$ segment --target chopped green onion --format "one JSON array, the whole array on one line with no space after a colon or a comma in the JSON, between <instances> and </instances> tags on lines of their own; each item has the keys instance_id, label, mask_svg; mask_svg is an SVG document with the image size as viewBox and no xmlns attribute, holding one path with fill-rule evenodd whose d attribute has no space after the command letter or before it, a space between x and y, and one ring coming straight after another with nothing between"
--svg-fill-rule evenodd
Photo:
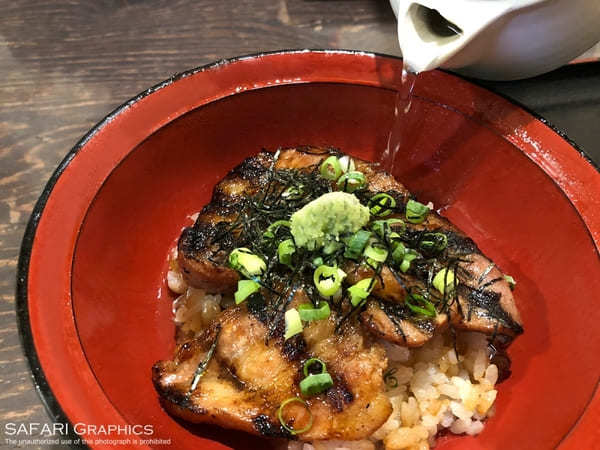
<instances>
[{"instance_id":1,"label":"chopped green onion","mask_svg":"<svg viewBox=\"0 0 600 450\"><path fill-rule=\"evenodd\" d=\"M382 220L377 220L371 223L371 229L382 239L386 241L396 239L401 237L398 232L403 233L405 229L405 225L403 221L399 219L393 218L392 219Z\"/></svg>"},{"instance_id":2,"label":"chopped green onion","mask_svg":"<svg viewBox=\"0 0 600 450\"><path fill-rule=\"evenodd\" d=\"M290 186L280 195L284 198L292 200L300 198L305 193L304 188L303 186Z\"/></svg>"},{"instance_id":3,"label":"chopped green onion","mask_svg":"<svg viewBox=\"0 0 600 450\"><path fill-rule=\"evenodd\" d=\"M328 373L323 373L319 374L313 374L309 375L301 381L299 385L302 395L307 396L311 396L316 395L325 391L333 385L333 381L331 375Z\"/></svg>"},{"instance_id":4,"label":"chopped green onion","mask_svg":"<svg viewBox=\"0 0 600 450\"><path fill-rule=\"evenodd\" d=\"M331 156L326 159L322 162L320 169L320 173L322 177L331 180L337 180L342 173L342 169L339 161L336 156Z\"/></svg>"},{"instance_id":5,"label":"chopped green onion","mask_svg":"<svg viewBox=\"0 0 600 450\"><path fill-rule=\"evenodd\" d=\"M369 244L364 251L364 256L373 260L379 263L382 263L386 261L388 255L388 251L386 248L376 244Z\"/></svg>"},{"instance_id":6,"label":"chopped green onion","mask_svg":"<svg viewBox=\"0 0 600 450\"><path fill-rule=\"evenodd\" d=\"M403 243L399 242L394 242L393 247L394 248L392 252L392 260L393 260L395 264L401 264L403 261L406 254L406 249Z\"/></svg>"},{"instance_id":7,"label":"chopped green onion","mask_svg":"<svg viewBox=\"0 0 600 450\"><path fill-rule=\"evenodd\" d=\"M258 256L254 254L247 248L235 248L230 254L228 260L231 267L249 278L262 275L266 270L266 263Z\"/></svg>"},{"instance_id":8,"label":"chopped green onion","mask_svg":"<svg viewBox=\"0 0 600 450\"><path fill-rule=\"evenodd\" d=\"M328 240L323 247L323 253L326 255L330 255L334 253L341 248L343 244L337 241L333 240Z\"/></svg>"},{"instance_id":9,"label":"chopped green onion","mask_svg":"<svg viewBox=\"0 0 600 450\"><path fill-rule=\"evenodd\" d=\"M430 317L436 317L436 311L434 305L429 300L425 299L422 295L418 294L408 294L405 299L405 304L415 313Z\"/></svg>"},{"instance_id":10,"label":"chopped green onion","mask_svg":"<svg viewBox=\"0 0 600 450\"><path fill-rule=\"evenodd\" d=\"M325 363L321 360L317 358L310 358L304 363L303 368L303 372L305 377L309 377L309 372L310 366L314 365L316 363L320 364L321 369L321 373L325 373L327 372Z\"/></svg>"},{"instance_id":11,"label":"chopped green onion","mask_svg":"<svg viewBox=\"0 0 600 450\"><path fill-rule=\"evenodd\" d=\"M365 187L367 183L366 178L362 172L355 171L351 171L346 173L339 177L337 183L337 187L343 191L351 193L358 189Z\"/></svg>"},{"instance_id":12,"label":"chopped green onion","mask_svg":"<svg viewBox=\"0 0 600 450\"><path fill-rule=\"evenodd\" d=\"M397 388L399 384L397 378L394 376L397 371L397 368L392 368L383 373L383 378L385 385L391 389Z\"/></svg>"},{"instance_id":13,"label":"chopped green onion","mask_svg":"<svg viewBox=\"0 0 600 450\"><path fill-rule=\"evenodd\" d=\"M347 245L343 256L349 259L358 260L362 254L365 247L368 241L371 236L371 232L363 230L359 230L359 231L350 237L347 241Z\"/></svg>"},{"instance_id":14,"label":"chopped green onion","mask_svg":"<svg viewBox=\"0 0 600 450\"><path fill-rule=\"evenodd\" d=\"M260 290L260 285L256 282L252 280L238 280L238 286L237 290L234 295L236 305L239 304L245 300L251 295Z\"/></svg>"},{"instance_id":15,"label":"chopped green onion","mask_svg":"<svg viewBox=\"0 0 600 450\"><path fill-rule=\"evenodd\" d=\"M432 284L440 293L445 294L446 289L451 290L454 288L455 274L453 270L447 268L443 268L437 273L433 279Z\"/></svg>"},{"instance_id":16,"label":"chopped green onion","mask_svg":"<svg viewBox=\"0 0 600 450\"><path fill-rule=\"evenodd\" d=\"M317 257L312 260L312 262L313 266L317 267L323 264L324 262L323 258L320 256Z\"/></svg>"},{"instance_id":17,"label":"chopped green onion","mask_svg":"<svg viewBox=\"0 0 600 450\"><path fill-rule=\"evenodd\" d=\"M427 206L412 199L407 202L406 209L406 218L409 222L414 224L418 224L423 222L427 216L430 210Z\"/></svg>"},{"instance_id":18,"label":"chopped green onion","mask_svg":"<svg viewBox=\"0 0 600 450\"><path fill-rule=\"evenodd\" d=\"M368 205L370 209L370 213L375 216L384 217L389 215L396 206L396 201L393 197L388 194L384 193L379 193L374 196L369 200Z\"/></svg>"},{"instance_id":19,"label":"chopped green onion","mask_svg":"<svg viewBox=\"0 0 600 450\"><path fill-rule=\"evenodd\" d=\"M288 239L281 242L278 246L278 258L280 263L286 265L291 265L292 261L292 256L296 250L293 239Z\"/></svg>"},{"instance_id":20,"label":"chopped green onion","mask_svg":"<svg viewBox=\"0 0 600 450\"><path fill-rule=\"evenodd\" d=\"M447 247L448 239L446 235L442 233L425 233L419 243L419 247L426 252L435 252L437 253L443 251Z\"/></svg>"},{"instance_id":21,"label":"chopped green onion","mask_svg":"<svg viewBox=\"0 0 600 450\"><path fill-rule=\"evenodd\" d=\"M310 322L311 321L321 320L325 319L329 317L331 312L329 304L325 301L321 301L316 309L313 305L309 303L302 304L298 306L298 309L301 320Z\"/></svg>"},{"instance_id":22,"label":"chopped green onion","mask_svg":"<svg viewBox=\"0 0 600 450\"><path fill-rule=\"evenodd\" d=\"M275 222L271 224L270 224L266 231L263 233L263 237L267 239L274 239L277 232L280 227L283 227L290 228L291 225L289 221L285 220L279 220Z\"/></svg>"},{"instance_id":23,"label":"chopped green onion","mask_svg":"<svg viewBox=\"0 0 600 450\"><path fill-rule=\"evenodd\" d=\"M366 278L361 280L352 286L348 288L348 292L349 292L351 296L350 300L353 307L356 307L362 303L370 294L373 289L376 281L372 278Z\"/></svg>"},{"instance_id":24,"label":"chopped green onion","mask_svg":"<svg viewBox=\"0 0 600 450\"><path fill-rule=\"evenodd\" d=\"M516 281L512 276L504 274L503 277L508 283L509 285L511 290L513 290L514 289L516 285Z\"/></svg>"},{"instance_id":25,"label":"chopped green onion","mask_svg":"<svg viewBox=\"0 0 600 450\"><path fill-rule=\"evenodd\" d=\"M333 385L333 381L331 377L327 372L325 363L321 360L317 358L311 358L305 362L303 368L303 372L305 377L300 383L300 388L303 395L310 396L318 394L326 390ZM317 374L310 374L309 371L310 367L315 364L319 364L321 372Z\"/></svg>"},{"instance_id":26,"label":"chopped green onion","mask_svg":"<svg viewBox=\"0 0 600 450\"><path fill-rule=\"evenodd\" d=\"M302 399L298 397L292 397L283 401L280 406L277 413L278 418L283 428L285 429L293 435L299 434L303 433L307 431L312 427L313 421L313 417L312 413L309 408L307 403ZM296 429L290 426L286 422L283 417L283 411L286 406L293 402L297 402L302 404L304 406L310 417L306 426L300 429Z\"/></svg>"},{"instance_id":27,"label":"chopped green onion","mask_svg":"<svg viewBox=\"0 0 600 450\"><path fill-rule=\"evenodd\" d=\"M410 269L411 263L412 261L418 257L417 253L413 250L409 249L410 250L407 250L402 261L400 265L400 270L404 273L405 273Z\"/></svg>"},{"instance_id":28,"label":"chopped green onion","mask_svg":"<svg viewBox=\"0 0 600 450\"><path fill-rule=\"evenodd\" d=\"M336 267L321 265L315 270L313 278L314 283L322 297L328 298L335 295L340 288L343 280L346 276L346 273L342 270Z\"/></svg>"},{"instance_id":29,"label":"chopped green onion","mask_svg":"<svg viewBox=\"0 0 600 450\"><path fill-rule=\"evenodd\" d=\"M353 159L347 155L346 155L339 158L339 162L343 173L352 172L350 171L355 171L355 164Z\"/></svg>"},{"instance_id":30,"label":"chopped green onion","mask_svg":"<svg viewBox=\"0 0 600 450\"><path fill-rule=\"evenodd\" d=\"M297 334L301 333L303 329L301 319L299 313L295 308L291 308L285 312L285 329L284 340L286 340Z\"/></svg>"}]
</instances>

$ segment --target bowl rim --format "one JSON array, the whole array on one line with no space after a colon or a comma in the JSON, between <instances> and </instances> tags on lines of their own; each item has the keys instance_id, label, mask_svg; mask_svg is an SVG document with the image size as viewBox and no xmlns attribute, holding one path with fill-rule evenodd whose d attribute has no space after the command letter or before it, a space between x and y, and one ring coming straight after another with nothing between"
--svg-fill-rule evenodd
<instances>
[{"instance_id":1,"label":"bowl rim","mask_svg":"<svg viewBox=\"0 0 600 450\"><path fill-rule=\"evenodd\" d=\"M49 178L33 208L24 233L18 258L15 303L19 339L30 370L34 387L51 420L55 422L72 424L50 387L35 346L29 311L28 286L31 256L38 227L48 201L59 179L83 147L101 130L107 126L118 116L143 99L182 79L196 74L247 60L257 60L265 56L278 55L293 55L305 53L321 53L335 55L350 55L401 60L398 56L375 52L346 49L288 49L260 52L223 59L177 73L132 97L114 109L97 123L70 149ZM535 111L486 85L479 84L477 80L450 71L437 69L486 90L516 106L540 122L565 141L589 164L600 174L600 165L593 161L587 153L563 131ZM566 441L573 442L577 430L583 417L589 414L594 407L593 415L600 417L600 378L594 391L580 416L556 446L561 447ZM69 438L74 439L79 437L69 425ZM80 448L89 448L86 444L81 444Z\"/></svg>"}]
</instances>

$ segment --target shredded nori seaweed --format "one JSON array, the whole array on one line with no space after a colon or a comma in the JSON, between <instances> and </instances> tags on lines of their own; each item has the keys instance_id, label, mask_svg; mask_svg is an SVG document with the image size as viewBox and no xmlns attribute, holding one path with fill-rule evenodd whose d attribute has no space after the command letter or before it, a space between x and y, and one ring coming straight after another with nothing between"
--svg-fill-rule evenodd
<instances>
[{"instance_id":1,"label":"shredded nori seaweed","mask_svg":"<svg viewBox=\"0 0 600 450\"><path fill-rule=\"evenodd\" d=\"M238 198L233 202L217 191L213 197L214 202L206 208L220 213L235 214L235 219L214 224L196 223L194 227L185 231L182 237L186 243L184 247L193 251L202 249L208 242L213 251L210 257L215 263L223 263L227 254L235 247L247 247L266 261L267 269L259 281L263 289L263 294L251 296L246 303L250 312L269 327L267 339L283 333L283 314L298 289L302 289L313 304L317 305L320 298L312 283L313 261L316 256L322 257L325 264L341 266L345 261L343 244L329 255L299 249L294 253L292 269L279 263L277 256L278 242L293 238L288 227L279 227L270 239L263 234L274 221L288 220L295 211L324 194L336 190L335 183L320 176L319 164L299 169L280 169L275 167L279 153L264 154L246 160L231 173L247 180L259 179L263 188L255 195ZM426 229L407 222L399 236L405 246L418 252L406 274L399 272L391 258L394 242L389 238L391 230L387 229L381 243L388 248L388 258L384 263L372 266L373 277L385 288L381 271L385 264L405 291L410 294L418 294L434 305L438 313L451 315L454 305L459 315L469 321L474 313L495 320L518 334L523 330L500 305L500 295L488 288L501 279L495 279L482 284L491 269L492 265L480 276L478 287L472 288L473 276L461 263L469 263L469 256L480 251L471 239L449 229ZM377 299L377 304L391 320L399 334L404 335L400 321L407 320L426 333L432 332L434 327L432 321L415 313L402 303L393 303ZM330 307L338 313L336 331L340 331L344 323L357 317L365 309L367 302L352 308L347 297L336 302L330 301ZM444 267L456 273L453 287L440 294L432 285L433 276ZM409 195L393 190L384 191L397 201L392 211L395 217L404 212ZM364 188L354 192L362 204L368 205L371 198L378 193ZM340 154L336 149L317 150L306 147L305 152L325 155ZM466 311L457 296L466 302Z\"/></svg>"}]
</instances>

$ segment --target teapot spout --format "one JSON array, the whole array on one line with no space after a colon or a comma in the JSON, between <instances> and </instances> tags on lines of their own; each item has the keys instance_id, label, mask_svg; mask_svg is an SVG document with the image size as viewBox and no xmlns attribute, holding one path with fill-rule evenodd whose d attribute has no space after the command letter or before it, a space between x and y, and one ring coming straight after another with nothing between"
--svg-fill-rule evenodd
<instances>
[{"instance_id":1,"label":"teapot spout","mask_svg":"<svg viewBox=\"0 0 600 450\"><path fill-rule=\"evenodd\" d=\"M406 69L416 73L444 66L485 28L508 12L515 8L515 2L508 0L482 1L464 0L426 0L416 1L400 0L397 4L398 28L398 37L405 64ZM470 55L475 60L478 55Z\"/></svg>"}]
</instances>

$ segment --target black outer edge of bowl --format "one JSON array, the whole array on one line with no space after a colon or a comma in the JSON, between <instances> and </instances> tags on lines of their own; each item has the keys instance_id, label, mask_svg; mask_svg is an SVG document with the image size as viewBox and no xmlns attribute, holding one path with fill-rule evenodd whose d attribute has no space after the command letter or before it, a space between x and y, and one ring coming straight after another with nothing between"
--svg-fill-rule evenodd
<instances>
[{"instance_id":1,"label":"black outer edge of bowl","mask_svg":"<svg viewBox=\"0 0 600 450\"><path fill-rule=\"evenodd\" d=\"M73 428L49 386L39 360L35 347L29 320L29 312L27 298L28 291L27 287L30 258L36 231L43 210L56 181L76 154L74 147L63 160L57 168L44 188L40 197L36 203L27 225L22 242L18 260L16 292L16 314L20 341L30 369L35 389L47 412L53 422L67 424L67 438L73 441L79 437L74 433ZM79 446L73 445L73 448L87 448L87 446Z\"/></svg>"},{"instance_id":2,"label":"black outer edge of bowl","mask_svg":"<svg viewBox=\"0 0 600 450\"><path fill-rule=\"evenodd\" d=\"M367 55L396 59L402 59L397 56L374 52L342 49L284 49L240 56L221 60L201 66L176 74L133 97L112 111L83 136L67 154L50 177L34 207L25 230L18 259L16 291L16 312L20 341L31 371L34 386L51 420L55 422L69 424L69 439L79 438L51 389L42 368L33 340L33 336L29 320L28 297L28 279L31 254L38 225L47 202L59 178L79 152L96 133L113 120L121 113L142 99L182 78L223 65L247 59L277 54L289 54L313 52L321 53ZM443 71L468 81L490 91L523 109L552 130L571 145L586 161L600 173L600 166L593 161L584 150L580 147L561 130L534 111L509 97L487 86L483 86L476 80L448 71ZM72 446L76 448L90 448L82 444Z\"/></svg>"}]
</instances>

